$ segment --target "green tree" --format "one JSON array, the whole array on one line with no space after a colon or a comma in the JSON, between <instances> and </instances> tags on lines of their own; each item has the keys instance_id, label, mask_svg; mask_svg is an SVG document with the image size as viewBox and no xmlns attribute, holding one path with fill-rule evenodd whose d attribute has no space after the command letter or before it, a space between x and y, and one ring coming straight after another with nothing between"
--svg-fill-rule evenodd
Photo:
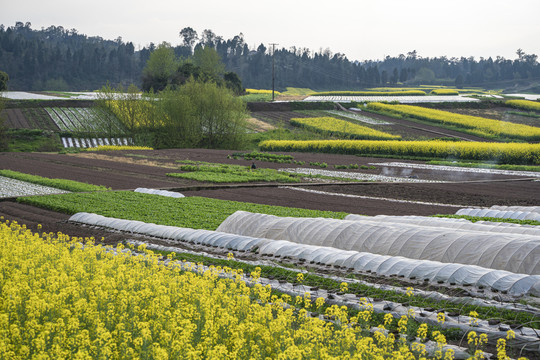
<instances>
[{"instance_id":1,"label":"green tree","mask_svg":"<svg viewBox=\"0 0 540 360\"><path fill-rule=\"evenodd\" d=\"M142 84L142 88L145 92L151 89L155 91L161 91L171 84L174 76L179 66L179 62L175 55L174 50L169 43L163 42L151 53L149 58L143 71Z\"/></svg>"},{"instance_id":2,"label":"green tree","mask_svg":"<svg viewBox=\"0 0 540 360\"><path fill-rule=\"evenodd\" d=\"M199 78L203 81L213 81L218 83L222 81L222 78L225 71L225 66L222 61L220 56L214 48L209 46L196 46L193 56L193 64L200 69L200 73Z\"/></svg>"},{"instance_id":3,"label":"green tree","mask_svg":"<svg viewBox=\"0 0 540 360\"><path fill-rule=\"evenodd\" d=\"M161 123L155 128L156 134L154 141L154 147L159 148L182 148L197 147L202 139L202 134L200 118L196 116L196 113L190 98L183 91L178 90L167 89L158 94L155 102L156 110L161 116Z\"/></svg>"},{"instance_id":4,"label":"green tree","mask_svg":"<svg viewBox=\"0 0 540 360\"><path fill-rule=\"evenodd\" d=\"M239 97L235 97L229 89L219 86L212 82L203 82L191 80L179 89L178 93L189 98L193 107L194 115L197 119L200 125L201 139L200 146L211 148L221 148L236 149L241 148L244 144L246 132L246 125L247 112L245 104Z\"/></svg>"},{"instance_id":5,"label":"green tree","mask_svg":"<svg viewBox=\"0 0 540 360\"><path fill-rule=\"evenodd\" d=\"M463 88L464 80L462 75L460 74L456 77L455 82L455 84L456 88L461 89Z\"/></svg>"},{"instance_id":6,"label":"green tree","mask_svg":"<svg viewBox=\"0 0 540 360\"><path fill-rule=\"evenodd\" d=\"M129 132L133 135L143 118L145 103L141 98L141 94L139 89L135 85L131 84L125 92L124 89L121 85L116 89L115 93L116 112L122 115L122 119L120 119Z\"/></svg>"},{"instance_id":7,"label":"green tree","mask_svg":"<svg viewBox=\"0 0 540 360\"><path fill-rule=\"evenodd\" d=\"M5 91L8 89L8 85L9 77L7 73L2 71L0 71L0 91Z\"/></svg>"},{"instance_id":8,"label":"green tree","mask_svg":"<svg viewBox=\"0 0 540 360\"><path fill-rule=\"evenodd\" d=\"M244 89L242 85L242 82L236 73L232 72L226 72L224 75L225 86L229 89L236 95L241 95L244 91Z\"/></svg>"},{"instance_id":9,"label":"green tree","mask_svg":"<svg viewBox=\"0 0 540 360\"><path fill-rule=\"evenodd\" d=\"M108 81L97 93L96 102L95 100L94 104L103 111L103 115L105 120L105 126L107 130L107 136L113 136L113 125L116 120L115 113L115 104L117 89L114 89Z\"/></svg>"},{"instance_id":10,"label":"green tree","mask_svg":"<svg viewBox=\"0 0 540 360\"><path fill-rule=\"evenodd\" d=\"M191 49L198 38L197 33L193 28L189 27L185 27L179 32L179 36L183 39L183 42L184 46L188 47Z\"/></svg>"},{"instance_id":11,"label":"green tree","mask_svg":"<svg viewBox=\"0 0 540 360\"><path fill-rule=\"evenodd\" d=\"M423 67L418 70L416 74L415 81L420 84L432 84L435 80L435 75L434 71L428 68L424 67Z\"/></svg>"}]
</instances>

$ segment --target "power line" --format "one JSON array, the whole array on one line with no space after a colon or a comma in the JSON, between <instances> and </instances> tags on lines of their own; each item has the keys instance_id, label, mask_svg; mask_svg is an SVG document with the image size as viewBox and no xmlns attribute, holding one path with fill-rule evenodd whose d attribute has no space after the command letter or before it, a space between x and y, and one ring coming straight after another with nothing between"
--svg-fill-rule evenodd
<instances>
[{"instance_id":1,"label":"power line","mask_svg":"<svg viewBox=\"0 0 540 360\"><path fill-rule=\"evenodd\" d=\"M275 46L280 44L274 43L270 43L271 46L272 44L272 101L274 101L274 94L275 76Z\"/></svg>"}]
</instances>

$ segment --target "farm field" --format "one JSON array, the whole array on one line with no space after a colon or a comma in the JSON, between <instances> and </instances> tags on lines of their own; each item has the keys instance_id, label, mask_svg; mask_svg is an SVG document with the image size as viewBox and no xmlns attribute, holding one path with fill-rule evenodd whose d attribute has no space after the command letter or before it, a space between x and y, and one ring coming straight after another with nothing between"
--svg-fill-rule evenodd
<instances>
[{"instance_id":1,"label":"farm field","mask_svg":"<svg viewBox=\"0 0 540 360\"><path fill-rule=\"evenodd\" d=\"M5 168L47 177L57 177L94 183L117 189L133 189L137 187L178 189L187 197L205 203L204 198L293 208L332 211L338 219L346 213L369 215L416 215L453 214L462 207L501 205L532 205L540 203L539 182L528 173L455 172L443 169L435 170L418 167L404 168L394 166L389 162L412 163L404 160L369 158L346 155L290 153L295 162L274 162L246 159L238 152L223 150L192 149L123 151L69 154L24 153L0 153L0 161ZM324 277L306 272L306 287L295 290L294 281L298 270L280 270L265 264L274 264L282 260L265 260L263 253L245 252L185 243L171 247L171 242L141 233L123 233L76 222L70 215L8 200L0 201L0 216L27 226L31 230L42 232L55 232L88 238L100 239L105 244L115 245L119 242L130 244L145 244L156 251L179 251L180 258L200 253L212 254L202 262L223 261L227 252L234 251L238 266L250 266L243 263L264 264L263 284L269 284L274 289L292 294L296 291L311 291L313 296L336 300L338 304L357 304L359 299L334 294ZM407 301L414 305L408 311L414 310L409 321L411 331L415 332L428 308L435 316L442 311L447 314L447 325L441 329L449 341L458 353L466 347L448 327L459 325L451 316L458 310L464 317L478 310L482 329L493 332L500 331L486 323L488 318L529 319L531 315L521 311L494 310L487 306L489 300L482 300L483 294L470 289L481 298L473 307L459 303L463 287L441 285L441 280L416 284L407 291L430 294L454 299L457 303L444 304L399 292L409 285L374 273L361 278L369 285L362 285L349 278L346 283L348 291L368 297L373 303L375 320L384 315L386 306L395 307L396 311L407 311L401 304ZM382 182L348 183L270 184L227 184L219 185L167 177L167 173L185 163L207 162L237 165L248 165L255 161L258 168L281 169L285 168L322 170L320 164L325 164L324 171L336 171L359 174L399 177L414 183L388 183ZM175 206L180 206L182 199L164 199L160 196L143 194L126 198L127 204L117 201L116 205L125 208L116 214L137 212L145 219L156 218L151 205L141 210L142 203L137 199L157 197L155 204L163 203L173 215ZM92 194L67 194L84 202L71 201L69 206L80 208L85 205L92 209ZM328 265L315 265L315 274L339 275L341 271L329 270ZM206 228L209 223L198 212L193 211L188 218L198 221ZM531 328L517 334L520 342L530 338ZM359 167L343 169L335 167L355 164ZM94 198L103 197L108 198L107 193L96 194ZM534 319L521 321L536 326ZM495 347L486 347L489 352L496 352ZM212 210L219 209L220 205L214 205ZM112 195L108 201L115 201ZM286 282L293 282L292 288ZM530 356L531 352L521 353Z\"/></svg>"},{"instance_id":2,"label":"farm field","mask_svg":"<svg viewBox=\"0 0 540 360\"><path fill-rule=\"evenodd\" d=\"M432 138L447 138L451 137L471 141L487 141L485 138L453 130L443 129L434 125L419 123L403 119L399 119L379 114L356 111L351 111L346 115L340 115L344 118L353 121L349 116L360 116L372 120L371 124L366 121L355 121L360 125L366 125L380 131L385 131L402 136L403 139L408 140ZM295 127L289 122L293 118L319 116L328 116L330 113L333 117L339 114L328 111L255 111L251 113L254 118L267 122L277 128L281 127L285 129L293 130Z\"/></svg>"},{"instance_id":3,"label":"farm field","mask_svg":"<svg viewBox=\"0 0 540 360\"><path fill-rule=\"evenodd\" d=\"M285 206L302 207L320 210L342 211L367 215L392 214L426 215L441 212L450 213L454 208L416 203L398 203L382 199L412 200L419 202L473 206L502 205L533 205L540 202L539 182L526 180L527 176L481 173L397 168L389 166L377 166L373 169L339 170L357 173L403 177L407 180L451 181L448 183L395 183L391 184L371 183L340 185L310 185L309 188L327 192L363 195L381 199L349 199L333 195L325 195L275 188L284 184L256 184L251 187L245 184L231 185L219 185L178 178L172 178L165 175L180 166L178 160L202 161L238 165L250 165L251 161L229 158L233 152L225 150L179 149L175 150L131 151L100 153L83 153L70 155L35 153L0 153L0 160L4 168L47 177L58 177L59 173L66 179L90 182L96 185L102 185L117 190L141 187L171 189L180 189L194 195L201 191L202 196L208 196L217 198ZM381 159L359 157L347 155L292 153L296 161L304 161L303 165L255 161L258 167L274 169L286 168L321 169L309 163L327 163L327 170L333 170L334 165L355 164L368 166L372 163L381 163ZM280 196L269 195L276 193Z\"/></svg>"},{"instance_id":4,"label":"farm field","mask_svg":"<svg viewBox=\"0 0 540 360\"><path fill-rule=\"evenodd\" d=\"M13 170L51 177L61 173L63 178L85 181L118 189L132 189L139 186L180 190L187 198L196 197L204 202L204 198L304 209L332 211L341 219L344 213L368 215L414 215L453 214L459 209L465 207L500 205L534 205L540 203L539 182L528 173L455 172L443 169L436 170L419 167L405 168L392 165L392 159L363 158L347 155L288 153L297 163L268 162L259 160L244 160L237 152L223 150L181 149L170 150L127 151L69 154L21 153L1 153L0 160L5 167ZM281 169L286 168L321 169L317 164L325 163L327 171L338 171L334 165L357 164L359 169L338 169L343 172L391 176L419 182L405 183L370 182L364 183L328 183L291 185L287 184L230 184L218 185L166 177L167 173L184 163L201 162L247 165L254 161L259 168ZM104 243L114 245L120 241L136 244L148 244L153 249L171 249L170 242L140 233L128 234L108 230L102 227L88 227L74 221L70 215L8 200L0 201L0 217L28 225L29 229L42 232L60 232L74 236L102 238ZM377 286L394 289L399 282L383 277L367 274L368 286L359 291L372 299L377 312L383 311L384 301L380 305L377 296L403 303L407 295L391 290L381 293ZM438 281L428 284L415 284L416 291L446 294L442 296L456 297L462 290L455 287L444 288ZM190 251L214 252L218 259L230 250L213 249L199 245L182 244L179 248ZM500 313L492 316L482 299L478 304L462 312L465 317L471 308L480 311L482 319L505 316ZM238 260L269 263L256 254L237 252ZM125 205L118 201L116 206L123 206L131 214L135 198L148 199L155 195L136 195ZM181 199L168 200L156 197L174 213L174 207L181 204ZM347 297L331 294L325 290L317 290L316 295L328 298L335 296L347 305ZM276 289L287 288L281 281L264 279ZM138 214L144 218L152 219L154 211L149 207ZM449 330L446 335L452 344L464 346ZM70 202L76 208L86 205L92 210L92 204L83 199L84 203ZM314 265L318 274L328 272L327 267ZM92 194L68 195L92 200ZM194 211L189 221L202 219ZM465 305L445 305L448 309L461 308ZM347 285L352 289L357 289L354 281ZM421 321L422 315L418 313L414 317ZM455 324L448 314L448 324ZM108 197L106 192L95 196ZM393 160L402 163L412 163L402 160ZM203 219L202 226L209 226ZM340 273L332 270L333 276ZM429 308L424 301L422 306ZM420 182L429 180L438 182ZM112 195L109 201L115 201Z\"/></svg>"},{"instance_id":5,"label":"farm field","mask_svg":"<svg viewBox=\"0 0 540 360\"><path fill-rule=\"evenodd\" d=\"M516 341L507 338L512 356L526 355L534 359L533 341L536 328L540 328L537 314L540 264L535 254L540 245L535 226L523 227L527 235L518 235L522 225L512 224L494 225L480 224L478 229L453 230L460 220L437 223L431 216L437 214L451 215L462 209L494 206L538 206L540 202L540 176L530 164L537 160L528 160L528 171L493 169L457 168L427 165L425 160L413 160L336 154L273 152L272 156L237 150L170 149L51 153L0 153L1 168L45 177L69 179L112 188L113 192L45 195L56 190L35 190L36 195L16 201L15 197L34 193L5 193L0 199L0 217L23 224L37 233L56 232L85 238L92 237L102 244L136 247L142 244L158 254L156 262L167 261L172 250L180 260L223 266L230 261L248 272L246 279L257 272L255 266L262 266L261 285L292 296L305 296L306 308L319 297L331 304L346 305L354 315L360 299L360 314L368 316L362 307L365 300L373 310L371 326L388 323L392 336L407 330L410 341L429 323L429 331L441 331L461 358L467 349L467 332L470 324L479 324L474 330L490 339L485 351L497 353L495 339L513 335L507 330L516 329ZM295 132L290 119L330 116L340 120L401 136L406 140L422 140L438 138L485 141L475 136L426 124L361 111L345 112L342 107L335 110L253 111L251 116L279 128L274 134ZM354 237L344 227L331 246L295 229L277 236L280 229L251 220L246 229L234 230L234 218L244 216L236 210L274 215L265 221L280 223L310 221L316 235L327 233L322 223L355 227L362 236ZM385 250L370 249L370 243L385 247L382 234L391 233L389 240L399 243L404 239L428 242L431 235L445 246L445 239L468 238L475 250L466 251L453 260L427 256L428 252L406 245L399 251L395 245ZM41 110L63 131L91 131L93 126L82 122L79 114L94 118L88 111L52 106ZM310 172L334 178L304 178L298 182L260 181L256 175L266 169L299 174ZM43 118L34 113L10 110L19 127L44 126ZM174 198L114 190L133 190L140 187L181 192L186 198ZM212 182L204 170L218 173L216 164L225 164L228 171L241 172L239 179L223 176L225 182ZM509 261L502 250L484 250L488 246L504 246L511 241L528 251L526 255L515 253ZM185 234L181 242L165 236L166 231ZM475 231L482 232L482 241L475 245ZM196 229L176 230L159 226L178 226ZM435 221L430 225L415 225L415 221ZM232 226L225 235L212 232ZM362 215L342 221L346 214ZM16 181L3 179L6 188ZM200 172L200 176L187 176L189 171ZM297 221L283 216L306 217ZM395 324L389 318L389 311L394 312ZM418 216L399 220L395 216ZM350 182L351 178L362 178L361 182ZM485 256L475 255L480 250L487 252ZM332 316L321 316L322 320L332 320ZM268 234L258 233L264 229L270 229ZM261 216L247 213L246 218ZM250 178L250 182L232 183ZM497 253L497 262L489 257ZM304 240L297 239L295 234L304 236ZM405 330L404 316L409 319ZM439 144L455 144L450 140Z\"/></svg>"},{"instance_id":6,"label":"farm field","mask_svg":"<svg viewBox=\"0 0 540 360\"><path fill-rule=\"evenodd\" d=\"M538 126L540 122L537 118L521 115L518 113L527 113L527 111L525 110L496 107L497 108L485 109L447 109L449 112L480 117L482 117L499 120L510 122L518 124L522 124L532 126Z\"/></svg>"}]
</instances>

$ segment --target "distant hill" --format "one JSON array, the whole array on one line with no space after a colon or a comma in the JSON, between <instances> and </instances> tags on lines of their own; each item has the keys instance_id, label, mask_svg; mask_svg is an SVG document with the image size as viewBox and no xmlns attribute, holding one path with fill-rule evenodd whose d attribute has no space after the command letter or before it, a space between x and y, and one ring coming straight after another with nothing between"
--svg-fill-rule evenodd
<instances>
[{"instance_id":1,"label":"distant hill","mask_svg":"<svg viewBox=\"0 0 540 360\"><path fill-rule=\"evenodd\" d=\"M184 28L180 33L183 37L183 44L174 48L176 56L188 59L196 46L213 46L221 56L227 70L238 74L246 88L267 89L272 85L272 61L275 61L276 89L283 90L287 87L310 88L316 90L351 90L364 88L423 84L431 85L481 86L486 88L529 87L540 82L540 66L537 55L517 50L517 59L511 60L500 57L477 60L471 57L451 58L444 57L424 58L413 51L393 57L387 56L384 60L357 62L349 60L343 53L332 54L329 49L314 52L306 48L276 49L274 59L271 50L262 44L252 49L245 43L242 33L227 40L206 29L200 37L192 28ZM124 42L122 38L111 40L79 34L75 29L68 30L59 25L37 30L32 29L30 23L17 22L14 26L6 27L0 24L0 70L9 74L9 90L93 90L101 87L108 81L113 85L122 84L126 86L132 83L140 87L142 70L156 45L152 44L136 51L132 42Z\"/></svg>"}]
</instances>

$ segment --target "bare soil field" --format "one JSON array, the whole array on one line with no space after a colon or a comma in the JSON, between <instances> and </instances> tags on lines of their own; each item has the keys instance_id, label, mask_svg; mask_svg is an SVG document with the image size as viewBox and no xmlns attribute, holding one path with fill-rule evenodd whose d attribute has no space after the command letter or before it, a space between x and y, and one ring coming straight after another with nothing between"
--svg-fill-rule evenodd
<instances>
[{"instance_id":1,"label":"bare soil field","mask_svg":"<svg viewBox=\"0 0 540 360\"><path fill-rule=\"evenodd\" d=\"M5 126L8 128L24 129L28 129L32 128L30 124L24 115L21 109L5 109L0 115L6 119Z\"/></svg>"},{"instance_id":2,"label":"bare soil field","mask_svg":"<svg viewBox=\"0 0 540 360\"><path fill-rule=\"evenodd\" d=\"M63 178L107 186L113 189L134 189L138 187L176 189L188 196L198 196L282 206L337 211L368 215L426 215L455 213L460 206L525 205L540 205L540 182L516 176L470 173L455 174L451 171L408 170L407 176L413 176L417 179L450 180L443 183L387 183L373 182L350 184L330 184L322 182L306 185L262 184L218 185L167 177L166 173L174 171L174 167L178 166L177 160L205 161L244 165L250 165L251 161L227 157L235 151L198 149L176 149L170 150L110 152L106 153L84 153L72 155L41 153L0 153L0 163L2 168L53 178ZM70 224L65 223L68 216L3 200L0 204L0 215L32 226L40 222L47 231L60 231L77 236L92 233L75 231ZM334 164L353 164L366 165L373 162L382 162L381 159L328 154L291 153L295 160L307 162L303 167L308 167L309 162L326 162L331 170ZM273 168L295 167L297 165L255 161L258 167ZM378 165L376 169L345 171L387 175L389 169ZM398 175L399 169L393 174Z\"/></svg>"}]
</instances>

